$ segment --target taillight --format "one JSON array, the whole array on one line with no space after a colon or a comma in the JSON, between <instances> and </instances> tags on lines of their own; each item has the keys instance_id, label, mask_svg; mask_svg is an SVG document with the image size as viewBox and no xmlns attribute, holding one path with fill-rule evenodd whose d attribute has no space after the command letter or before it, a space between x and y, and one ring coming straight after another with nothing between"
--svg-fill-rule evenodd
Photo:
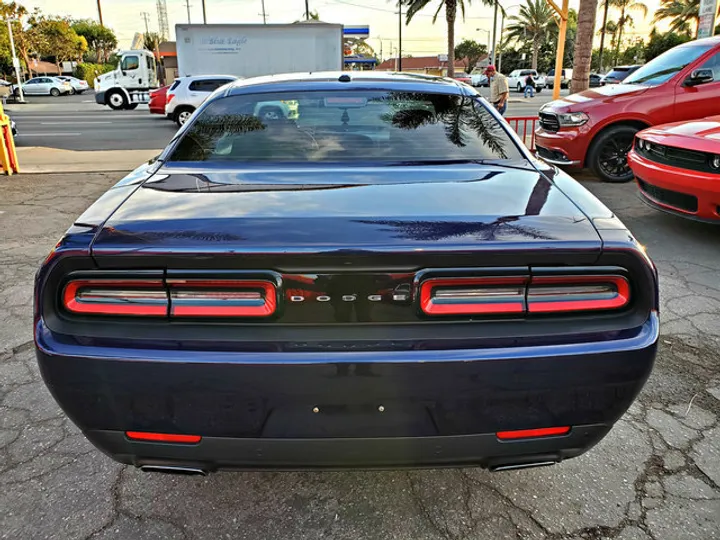
<instances>
[{"instance_id":1,"label":"taillight","mask_svg":"<svg viewBox=\"0 0 720 540\"><path fill-rule=\"evenodd\" d=\"M170 315L182 317L266 317L271 315L276 311L277 303L275 286L271 282L259 280L209 280L187 279L173 279L169 281L171 304Z\"/></svg>"},{"instance_id":2,"label":"taillight","mask_svg":"<svg viewBox=\"0 0 720 540\"><path fill-rule=\"evenodd\" d=\"M111 315L151 316L166 316L169 304L167 295L162 280L157 279L117 280L88 279L71 281L65 286L62 296L64 307L70 312L80 314Z\"/></svg>"},{"instance_id":3,"label":"taillight","mask_svg":"<svg viewBox=\"0 0 720 540\"><path fill-rule=\"evenodd\" d=\"M630 302L630 285L626 278L619 276L575 276L534 276L528 288L527 297L527 304L529 313L570 312L600 310L613 310L625 307Z\"/></svg>"},{"instance_id":4,"label":"taillight","mask_svg":"<svg viewBox=\"0 0 720 540\"><path fill-rule=\"evenodd\" d=\"M525 277L468 277L466 278L432 278L422 282L420 289L420 305L423 312L430 315L508 314L525 312Z\"/></svg>"},{"instance_id":5,"label":"taillight","mask_svg":"<svg viewBox=\"0 0 720 540\"><path fill-rule=\"evenodd\" d=\"M168 93L166 96L166 104L170 103L175 96L173 95L175 94Z\"/></svg>"}]
</instances>

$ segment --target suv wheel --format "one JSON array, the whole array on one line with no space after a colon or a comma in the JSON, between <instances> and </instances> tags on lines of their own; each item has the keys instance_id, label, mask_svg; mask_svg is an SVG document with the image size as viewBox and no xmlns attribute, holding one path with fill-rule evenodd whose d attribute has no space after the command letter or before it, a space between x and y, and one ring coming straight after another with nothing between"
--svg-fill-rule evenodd
<instances>
[{"instance_id":1,"label":"suv wheel","mask_svg":"<svg viewBox=\"0 0 720 540\"><path fill-rule=\"evenodd\" d=\"M60 95L60 91L56 88L51 88L50 91L50 95L54 97L58 97Z\"/></svg>"},{"instance_id":2,"label":"suv wheel","mask_svg":"<svg viewBox=\"0 0 720 540\"><path fill-rule=\"evenodd\" d=\"M635 134L640 130L636 127L625 125L611 127L599 134L593 142L588 157L588 165L602 181L613 183L624 183L633 180L633 173L628 164L627 155L632 147Z\"/></svg>"},{"instance_id":3,"label":"suv wheel","mask_svg":"<svg viewBox=\"0 0 720 540\"><path fill-rule=\"evenodd\" d=\"M523 91L523 90L522 86L520 82L518 82L517 87L517 92L519 93Z\"/></svg>"},{"instance_id":4,"label":"suv wheel","mask_svg":"<svg viewBox=\"0 0 720 540\"><path fill-rule=\"evenodd\" d=\"M190 107L178 107L175 111L174 116L174 120L177 124L180 127L184 125L194 112L194 109Z\"/></svg>"}]
</instances>

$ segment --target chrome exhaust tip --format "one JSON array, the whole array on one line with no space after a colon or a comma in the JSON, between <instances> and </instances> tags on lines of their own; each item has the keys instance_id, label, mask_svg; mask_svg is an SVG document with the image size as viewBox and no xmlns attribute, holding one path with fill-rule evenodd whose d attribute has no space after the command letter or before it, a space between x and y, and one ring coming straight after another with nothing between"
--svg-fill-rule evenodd
<instances>
[{"instance_id":1,"label":"chrome exhaust tip","mask_svg":"<svg viewBox=\"0 0 720 540\"><path fill-rule=\"evenodd\" d=\"M168 465L142 465L138 468L144 472L152 472L169 474L188 475L186 476L197 475L205 476L208 474L206 470L193 467Z\"/></svg>"},{"instance_id":2,"label":"chrome exhaust tip","mask_svg":"<svg viewBox=\"0 0 720 540\"><path fill-rule=\"evenodd\" d=\"M490 469L491 472L496 472L503 471L524 469L528 468L548 466L558 463L557 461L540 461L536 462L517 463L501 465L491 466Z\"/></svg>"}]
</instances>

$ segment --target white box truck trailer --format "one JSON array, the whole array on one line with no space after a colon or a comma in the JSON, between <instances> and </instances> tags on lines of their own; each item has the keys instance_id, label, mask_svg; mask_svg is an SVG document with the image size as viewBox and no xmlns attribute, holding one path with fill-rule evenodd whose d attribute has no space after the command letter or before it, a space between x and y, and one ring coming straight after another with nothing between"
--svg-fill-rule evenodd
<instances>
[{"instance_id":1,"label":"white box truck trailer","mask_svg":"<svg viewBox=\"0 0 720 540\"><path fill-rule=\"evenodd\" d=\"M224 74L245 78L263 75L297 72L309 72L342 70L344 57L343 44L343 26L324 23L296 23L292 24L245 25L241 24L213 25L176 25L176 47L178 63L178 76ZM120 58L116 70L95 78L96 103L116 109L135 109L139 103L148 103L150 91L159 87L154 55L148 50L126 50L119 53Z\"/></svg>"}]
</instances>

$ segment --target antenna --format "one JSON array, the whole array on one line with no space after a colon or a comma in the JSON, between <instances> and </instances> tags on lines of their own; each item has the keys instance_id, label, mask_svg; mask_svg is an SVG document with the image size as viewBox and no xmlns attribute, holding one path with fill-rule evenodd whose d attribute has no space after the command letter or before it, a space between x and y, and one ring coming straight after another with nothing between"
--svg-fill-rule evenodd
<instances>
[{"instance_id":1,"label":"antenna","mask_svg":"<svg viewBox=\"0 0 720 540\"><path fill-rule=\"evenodd\" d=\"M169 24L168 20L166 0L157 0L158 24L159 32L160 36L163 41L169 39Z\"/></svg>"}]
</instances>

